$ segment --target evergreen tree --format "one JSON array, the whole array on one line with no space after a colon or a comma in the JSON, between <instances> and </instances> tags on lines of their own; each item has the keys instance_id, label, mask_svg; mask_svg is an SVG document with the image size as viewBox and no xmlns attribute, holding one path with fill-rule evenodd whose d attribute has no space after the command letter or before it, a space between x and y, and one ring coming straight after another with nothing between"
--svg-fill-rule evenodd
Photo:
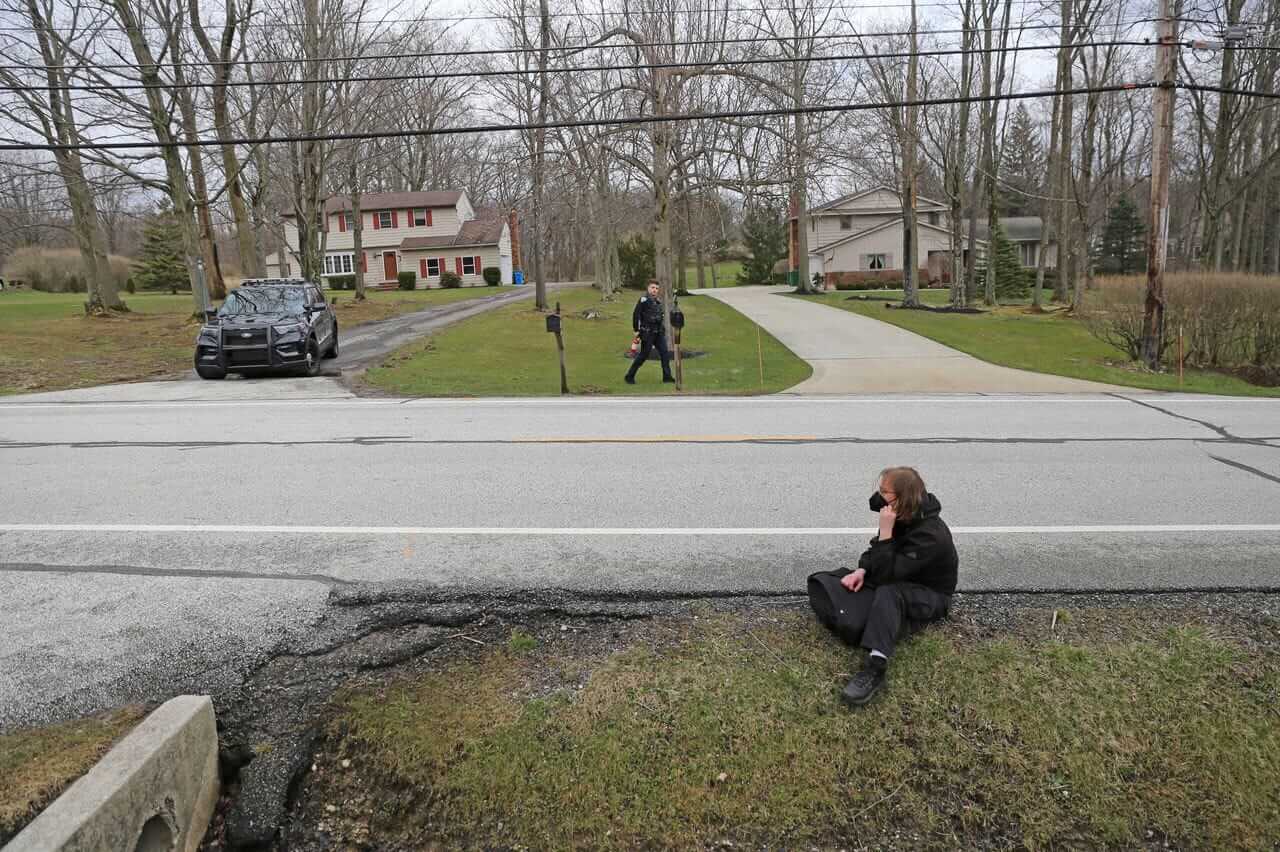
<instances>
[{"instance_id":1,"label":"evergreen tree","mask_svg":"<svg viewBox=\"0 0 1280 852\"><path fill-rule=\"evenodd\" d=\"M1019 103L1010 123L1002 154L1001 181L999 188L999 205L1005 216L1025 216L1042 215L1042 202L1038 195L1042 195L1046 180L1046 158L1039 129L1024 104Z\"/></svg>"},{"instance_id":2,"label":"evergreen tree","mask_svg":"<svg viewBox=\"0 0 1280 852\"><path fill-rule=\"evenodd\" d=\"M618 245L618 256L622 285L627 288L644 289L650 280L655 279L655 246L651 236L637 233Z\"/></svg>"},{"instance_id":3,"label":"evergreen tree","mask_svg":"<svg viewBox=\"0 0 1280 852\"><path fill-rule=\"evenodd\" d=\"M179 288L189 288L189 279L182 246L183 236L180 223L170 210L161 210L145 224L139 259L135 261L133 278L136 287L146 290L161 290L166 289L175 294Z\"/></svg>"},{"instance_id":4,"label":"evergreen tree","mask_svg":"<svg viewBox=\"0 0 1280 852\"><path fill-rule=\"evenodd\" d=\"M1097 258L1099 269L1104 272L1125 274L1146 271L1146 254L1142 239L1145 229L1135 205L1127 196L1121 195L1109 210Z\"/></svg>"},{"instance_id":5,"label":"evergreen tree","mask_svg":"<svg viewBox=\"0 0 1280 852\"><path fill-rule=\"evenodd\" d=\"M743 239L752 256L744 262L738 280L739 285L772 284L773 269L779 260L788 256L786 223L777 210L769 207L759 207L748 212L743 223Z\"/></svg>"},{"instance_id":6,"label":"evergreen tree","mask_svg":"<svg viewBox=\"0 0 1280 852\"><path fill-rule=\"evenodd\" d=\"M1011 302L1028 298L1034 272L1022 266L1017 247L1007 237L1003 228L998 223L990 235L987 257L979 267L978 281L985 280L986 263L995 262L995 287L997 302Z\"/></svg>"}]
</instances>

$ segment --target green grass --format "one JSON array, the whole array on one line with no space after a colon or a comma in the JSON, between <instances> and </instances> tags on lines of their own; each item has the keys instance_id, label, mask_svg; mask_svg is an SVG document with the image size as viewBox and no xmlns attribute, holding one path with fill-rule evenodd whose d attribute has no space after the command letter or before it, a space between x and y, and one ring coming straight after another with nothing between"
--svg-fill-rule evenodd
<instances>
[{"instance_id":1,"label":"green grass","mask_svg":"<svg viewBox=\"0 0 1280 852\"><path fill-rule=\"evenodd\" d=\"M554 335L545 332L545 316L522 302L465 321L401 351L365 375L371 385L393 393L414 396L530 396L559 394L559 369ZM811 368L767 333L758 335L763 356L764 386L760 382L756 325L729 307L709 297L693 296L679 300L688 320L681 348L707 353L684 361L684 391L696 393L744 393L777 392L808 378ZM640 369L636 385L624 385L623 378L631 362L623 356L631 342L631 313L638 294L625 290L614 302L602 302L596 290L584 288L552 293L562 304L568 382L573 393L648 394L674 393L674 384L662 384L660 363L655 356ZM583 319L581 313L589 309L603 313L602 319Z\"/></svg>"},{"instance_id":2,"label":"green grass","mask_svg":"<svg viewBox=\"0 0 1280 852\"><path fill-rule=\"evenodd\" d=\"M737 286L737 277L742 267L741 261L726 261L707 265L706 272L706 288L733 286ZM686 267L686 285L690 290L698 287L697 269L696 265ZM716 276L713 280L712 271L714 266Z\"/></svg>"},{"instance_id":3,"label":"green grass","mask_svg":"<svg viewBox=\"0 0 1280 852\"><path fill-rule=\"evenodd\" d=\"M845 291L806 298L896 325L991 363L1009 367L1105 383L1156 390L1255 396L1280 396L1280 389L1252 385L1240 379L1215 372L1187 370L1180 386L1176 373L1150 373L1125 362L1122 353L1091 335L1079 321L1062 312L1031 314L1022 306L1007 306L978 315L948 314L887 309L882 302L849 300L851 295L885 295L901 297L901 291ZM928 304L947 304L946 290L925 290L924 295Z\"/></svg>"},{"instance_id":4,"label":"green grass","mask_svg":"<svg viewBox=\"0 0 1280 852\"><path fill-rule=\"evenodd\" d=\"M318 802L350 797L377 803L365 827L371 840L404 839L392 846L559 849L710 848L724 838L749 848L867 847L952 848L1146 848L1151 832L1181 848L1265 848L1280 835L1280 731L1274 703L1280 677L1274 656L1259 659L1194 627L1139 630L1123 641L1108 632L1077 643L1054 638L978 638L944 626L915 637L896 657L888 686L872 705L850 714L835 697L852 666L850 651L797 613L750 631L734 618L702 618L664 648L632 646L589 668L584 684L547 694L535 666L577 673L580 660L556 661L551 650L518 656L504 649L439 672L340 697L330 728L333 753L360 766L360 788L319 791Z\"/></svg>"},{"instance_id":5,"label":"green grass","mask_svg":"<svg viewBox=\"0 0 1280 852\"><path fill-rule=\"evenodd\" d=\"M141 708L127 708L103 717L78 720L42 728L18 731L0 736L0 833L0 846L4 845L19 830L75 780L91 768L112 745L134 727L144 714Z\"/></svg>"},{"instance_id":6,"label":"green grass","mask_svg":"<svg viewBox=\"0 0 1280 852\"><path fill-rule=\"evenodd\" d=\"M103 317L86 317L83 312L83 294L52 294L30 291L0 292L0 395L24 392L56 390L176 375L190 368L197 327L191 319L194 307L190 294L135 293L123 296L132 313ZM345 329L433 306L510 292L513 287L467 287L451 290L369 291L366 303L354 303L354 291L332 291L340 326Z\"/></svg>"}]
</instances>

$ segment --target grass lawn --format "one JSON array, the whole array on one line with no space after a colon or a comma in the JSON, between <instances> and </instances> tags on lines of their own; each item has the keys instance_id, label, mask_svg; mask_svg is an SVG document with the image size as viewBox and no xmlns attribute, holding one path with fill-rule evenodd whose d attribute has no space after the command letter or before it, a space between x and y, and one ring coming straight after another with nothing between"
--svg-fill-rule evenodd
<instances>
[{"instance_id":1,"label":"grass lawn","mask_svg":"<svg viewBox=\"0 0 1280 852\"><path fill-rule=\"evenodd\" d=\"M545 332L545 316L524 302L472 318L408 347L365 374L372 386L397 394L416 396L531 396L559 394L559 373L554 336ZM806 379L811 373L809 366L765 332L759 336L763 354L764 386L760 383L756 325L728 306L702 295L679 300L688 320L681 348L707 353L684 361L684 391L695 393L744 393L777 392ZM631 314L638 293L624 290L615 301L603 303L597 291L587 288L554 292L551 298L561 301L569 387L573 393L647 394L675 393L673 384L662 384L660 362L654 357L640 369L635 386L626 385L622 379L631 363L624 355L631 342ZM586 319L581 315L589 309L600 312L600 319Z\"/></svg>"},{"instance_id":2,"label":"grass lawn","mask_svg":"<svg viewBox=\"0 0 1280 852\"><path fill-rule=\"evenodd\" d=\"M69 785L86 772L121 738L146 715L140 708L127 708L105 716L74 721L52 726L0 735L0 798L0 847L4 844Z\"/></svg>"},{"instance_id":3,"label":"grass lawn","mask_svg":"<svg viewBox=\"0 0 1280 852\"><path fill-rule=\"evenodd\" d=\"M806 298L902 327L991 363L1021 369L1119 385L1158 390L1256 396L1280 396L1280 389L1253 385L1234 377L1207 371L1186 370L1183 385L1179 385L1176 372L1158 374L1142 370L1124 361L1123 354L1092 336L1079 321L1061 312L1037 315L1028 313L1024 306L1004 306L981 315L947 314L886 309L881 301L850 300L850 296L902 296L901 291L837 291ZM924 290L924 300L929 304L946 305L948 298L947 290Z\"/></svg>"},{"instance_id":4,"label":"grass lawn","mask_svg":"<svg viewBox=\"0 0 1280 852\"><path fill-rule=\"evenodd\" d=\"M91 318L82 314L83 295L28 292L0 292L0 395L81 387L107 383L140 380L176 374L190 368L197 325L191 318L193 303L190 294L125 294L131 314ZM328 297L337 299L339 326L346 328L439 304L494 295L514 289L510 287L472 287L453 290L371 291L365 304L354 304L354 292L334 291Z\"/></svg>"},{"instance_id":5,"label":"grass lawn","mask_svg":"<svg viewBox=\"0 0 1280 852\"><path fill-rule=\"evenodd\" d=\"M349 689L337 698L306 797L328 842L351 840L353 848L710 849L728 841L737 848L1159 848L1268 849L1280 834L1280 726L1275 704L1280 675L1274 640L1234 640L1233 629L1146 610L1102 608L1061 613L1051 635L1048 609L999 617L1022 625L998 629L953 619L910 640L896 657L886 689L867 708L846 712L836 698L855 663L853 654L797 610L742 617L712 612L665 628L634 626L583 655L553 625L536 637L514 629L508 641L485 633L486 648L398 678Z\"/></svg>"},{"instance_id":6,"label":"grass lawn","mask_svg":"<svg viewBox=\"0 0 1280 852\"><path fill-rule=\"evenodd\" d=\"M706 288L733 286L737 286L737 277L742 267L741 261L727 261L707 265L706 273ZM697 269L696 265L686 266L686 284L689 289L694 289L698 287ZM712 271L713 266L715 270L715 277L713 280Z\"/></svg>"}]
</instances>

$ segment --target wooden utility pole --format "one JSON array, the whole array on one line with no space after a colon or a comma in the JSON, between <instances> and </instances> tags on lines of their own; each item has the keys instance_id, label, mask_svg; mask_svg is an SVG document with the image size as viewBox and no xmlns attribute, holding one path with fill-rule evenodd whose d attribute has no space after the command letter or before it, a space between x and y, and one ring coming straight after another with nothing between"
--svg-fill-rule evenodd
<instances>
[{"instance_id":1,"label":"wooden utility pole","mask_svg":"<svg viewBox=\"0 0 1280 852\"><path fill-rule=\"evenodd\" d=\"M555 315L556 321L554 326L554 330L557 346L560 372L561 394L566 396L570 391L567 381L567 377L565 359L565 351L562 337L561 314L561 303L557 302L555 308Z\"/></svg>"},{"instance_id":2,"label":"wooden utility pole","mask_svg":"<svg viewBox=\"0 0 1280 852\"><path fill-rule=\"evenodd\" d=\"M1174 76L1176 65L1176 26L1171 9L1171 0L1159 0L1160 37L1157 52L1155 75L1158 85L1153 98L1153 137L1151 175L1151 204L1148 248L1147 283L1141 353L1143 360L1152 371L1159 367L1164 327L1164 270L1167 254L1169 219L1169 193L1175 89Z\"/></svg>"},{"instance_id":3,"label":"wooden utility pole","mask_svg":"<svg viewBox=\"0 0 1280 852\"><path fill-rule=\"evenodd\" d=\"M533 250L532 254L535 290L535 305L538 310L547 310L547 294L544 261L544 232L545 228L544 211L546 129L549 88L547 72L550 37L550 21L548 0L540 0L540 34L538 58L539 82L539 96L537 114L538 127L535 131L533 166Z\"/></svg>"}]
</instances>

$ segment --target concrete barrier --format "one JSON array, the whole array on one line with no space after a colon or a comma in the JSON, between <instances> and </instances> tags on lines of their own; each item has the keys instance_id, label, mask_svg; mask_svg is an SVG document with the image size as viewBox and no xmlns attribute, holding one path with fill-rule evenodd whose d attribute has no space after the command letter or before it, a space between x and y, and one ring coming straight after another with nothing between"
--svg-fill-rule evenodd
<instances>
[{"instance_id":1,"label":"concrete barrier","mask_svg":"<svg viewBox=\"0 0 1280 852\"><path fill-rule=\"evenodd\" d=\"M7 852L197 852L219 796L217 736L212 702L208 696L180 696L165 703L139 724L82 778L76 781L3 849Z\"/></svg>"}]
</instances>

